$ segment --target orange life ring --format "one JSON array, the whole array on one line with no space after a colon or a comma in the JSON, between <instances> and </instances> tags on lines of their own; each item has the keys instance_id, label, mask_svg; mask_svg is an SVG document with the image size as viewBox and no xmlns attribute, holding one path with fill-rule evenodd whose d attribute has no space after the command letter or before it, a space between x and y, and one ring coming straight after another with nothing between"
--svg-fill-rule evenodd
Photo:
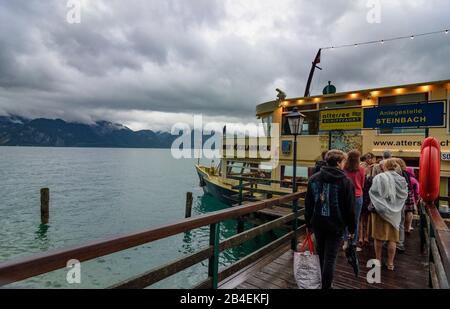
<instances>
[{"instance_id":1,"label":"orange life ring","mask_svg":"<svg viewBox=\"0 0 450 309\"><path fill-rule=\"evenodd\" d=\"M440 190L440 165L441 161L440 152L440 145L436 138L431 137L426 139L423 143L421 148L420 163L419 177L420 185L420 195L425 202L433 202L439 198Z\"/></svg>"}]
</instances>

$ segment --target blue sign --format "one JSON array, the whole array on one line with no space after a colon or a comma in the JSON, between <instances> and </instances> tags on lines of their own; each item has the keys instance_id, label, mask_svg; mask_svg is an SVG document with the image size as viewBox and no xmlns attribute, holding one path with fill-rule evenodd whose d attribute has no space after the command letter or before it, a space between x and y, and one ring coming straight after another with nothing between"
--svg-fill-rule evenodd
<instances>
[{"instance_id":1,"label":"blue sign","mask_svg":"<svg viewBox=\"0 0 450 309\"><path fill-rule=\"evenodd\" d=\"M444 118L445 106L445 102L436 102L388 106L384 106L364 109L364 117L363 126L365 129L376 128L403 128L408 127L412 128L423 127L441 127L445 126Z\"/></svg>"},{"instance_id":2,"label":"blue sign","mask_svg":"<svg viewBox=\"0 0 450 309\"><path fill-rule=\"evenodd\" d=\"M282 153L285 154L290 154L292 146L292 142L290 141L282 141Z\"/></svg>"}]
</instances>

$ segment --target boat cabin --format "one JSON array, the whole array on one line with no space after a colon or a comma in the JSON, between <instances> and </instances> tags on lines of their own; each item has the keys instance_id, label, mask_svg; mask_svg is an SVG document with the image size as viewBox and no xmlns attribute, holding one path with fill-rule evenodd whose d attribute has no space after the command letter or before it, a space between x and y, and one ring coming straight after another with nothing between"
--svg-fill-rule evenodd
<instances>
[{"instance_id":1,"label":"boat cabin","mask_svg":"<svg viewBox=\"0 0 450 309\"><path fill-rule=\"evenodd\" d=\"M418 169L421 144L426 136L432 136L440 141L442 154L441 171L441 196L448 196L450 171L450 140L448 106L450 95L450 80L359 90L315 96L276 100L260 104L256 108L256 116L267 126L274 124L279 125L279 131L266 126L266 130L272 140L276 137L279 151L279 164L271 169L266 169L263 174L275 180L271 188L278 190L288 189L293 173L293 139L286 116L295 109L305 115L302 133L298 138L297 153L297 176L304 179L311 176L315 163L320 157L322 152L331 149L339 149L346 151L357 149L363 154L371 153L380 158L385 150L391 151L393 156L403 158L409 166ZM223 152L222 177L227 177L237 171L234 166L244 164L249 171L260 172L260 160L251 159L250 156L242 158ZM247 143L252 138L247 138Z\"/></svg>"}]
</instances>

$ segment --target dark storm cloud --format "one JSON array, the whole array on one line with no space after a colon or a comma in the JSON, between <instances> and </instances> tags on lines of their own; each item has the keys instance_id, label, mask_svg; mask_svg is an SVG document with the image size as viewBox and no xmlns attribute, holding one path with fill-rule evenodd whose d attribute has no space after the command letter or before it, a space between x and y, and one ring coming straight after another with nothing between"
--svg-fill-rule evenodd
<instances>
[{"instance_id":1,"label":"dark storm cloud","mask_svg":"<svg viewBox=\"0 0 450 309\"><path fill-rule=\"evenodd\" d=\"M282 87L290 97L302 95L312 59L319 47L449 28L446 14L450 9L449 1L381 1L382 15L380 25L367 23L367 1L291 1L185 0L155 1L134 0L84 1L80 24L66 23L66 0L0 0L0 112L19 113L29 116L63 117L69 120L86 120L106 116L116 121L126 121L126 111L177 113L202 113L209 116L232 117L245 120L253 118L255 104L275 98L275 87ZM325 69L317 73L312 90L318 94L329 79L340 89L346 90L402 83L450 78L450 64L446 61L450 50L450 36L440 36L388 43L383 46L351 48L324 52L321 66ZM153 121L148 117L143 117L142 122ZM174 114L170 121L175 122L178 116ZM139 122L138 116L133 116L133 122Z\"/></svg>"}]
</instances>

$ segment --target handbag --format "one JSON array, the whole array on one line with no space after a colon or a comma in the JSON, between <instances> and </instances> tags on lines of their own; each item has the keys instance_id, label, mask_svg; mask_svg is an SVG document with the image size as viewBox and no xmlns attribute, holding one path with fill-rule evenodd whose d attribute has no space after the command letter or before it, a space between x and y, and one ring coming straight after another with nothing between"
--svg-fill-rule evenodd
<instances>
[{"instance_id":1,"label":"handbag","mask_svg":"<svg viewBox=\"0 0 450 309\"><path fill-rule=\"evenodd\" d=\"M376 213L376 211L375 207L374 207L372 202L371 201L368 205L367 209L369 213Z\"/></svg>"},{"instance_id":2,"label":"handbag","mask_svg":"<svg viewBox=\"0 0 450 309\"><path fill-rule=\"evenodd\" d=\"M297 283L299 289L321 289L321 272L320 261L319 257L316 253L315 247L312 238L312 233L307 233L299 252L294 252L294 276ZM309 251L305 250L308 245Z\"/></svg>"}]
</instances>

